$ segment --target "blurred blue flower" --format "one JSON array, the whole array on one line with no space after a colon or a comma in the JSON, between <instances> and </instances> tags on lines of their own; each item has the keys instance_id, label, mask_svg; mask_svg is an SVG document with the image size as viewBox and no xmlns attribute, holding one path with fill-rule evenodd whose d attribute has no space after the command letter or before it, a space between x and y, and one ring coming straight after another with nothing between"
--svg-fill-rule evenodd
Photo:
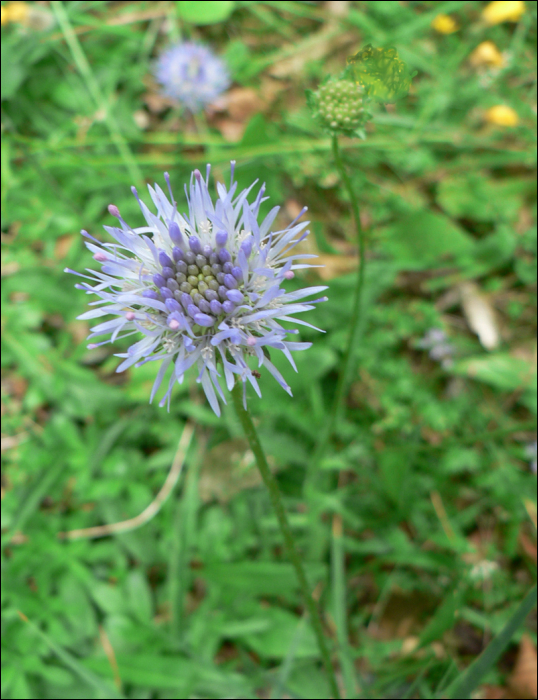
<instances>
[{"instance_id":1,"label":"blurred blue flower","mask_svg":"<svg viewBox=\"0 0 538 700\"><path fill-rule=\"evenodd\" d=\"M536 440L534 443L531 443L526 446L526 456L531 460L530 465L531 470L535 475L537 472L537 468L538 448Z\"/></svg>"},{"instance_id":2,"label":"blurred blue flower","mask_svg":"<svg viewBox=\"0 0 538 700\"><path fill-rule=\"evenodd\" d=\"M424 349L428 349L430 358L435 361L440 362L443 368L450 368L453 364L453 356L455 348L452 344L448 342L448 338L446 334L442 329L433 328L428 330L424 337L418 342L417 347Z\"/></svg>"},{"instance_id":3,"label":"blurred blue flower","mask_svg":"<svg viewBox=\"0 0 538 700\"><path fill-rule=\"evenodd\" d=\"M247 198L255 183L237 195L233 161L230 188L217 184L218 196L214 204L208 191L209 165L205 180L197 169L193 172L187 197L188 214L180 215L172 195L168 174L164 176L170 193L170 202L159 185L147 186L158 215L153 214L132 189L147 222L146 226L133 229L127 225L113 204L108 211L119 220L119 227L104 227L116 242L103 244L85 231L86 245L102 268L87 275L74 273L95 283L84 282L75 286L101 298L90 304L98 307L81 315L81 320L111 315L115 317L92 328L89 339L111 335L107 340L88 346L92 348L142 333L144 337L118 356L124 359L116 371L158 360L160 367L151 394L153 399L169 367L173 370L160 406L169 401L175 381L182 382L186 371L193 365L197 366L198 378L215 413L221 415L217 395L226 403L219 378L223 372L227 389L231 391L237 379L243 382L244 400L246 404L246 381L250 382L259 396L258 372L250 368L247 360L252 357L260 368L263 364L286 391L291 394L289 386L269 358L268 348L281 350L296 371L291 352L308 348L311 343L289 341L288 337L299 330L283 328L281 321L292 322L316 328L292 316L311 309L326 296L304 303L299 300L326 290L326 286L315 286L287 293L281 285L294 277L294 269L312 267L306 263L297 263L298 259L315 258L315 255L293 254L293 248L308 235L307 222L296 223L305 210L284 230L270 230L280 207L274 207L260 224L257 220L265 189L263 184L252 204Z\"/></svg>"},{"instance_id":4,"label":"blurred blue flower","mask_svg":"<svg viewBox=\"0 0 538 700\"><path fill-rule=\"evenodd\" d=\"M194 114L216 100L230 85L230 78L228 70L223 60L215 55L208 47L192 42L185 42L174 45L161 54L155 68L155 77L162 86L164 94L180 103Z\"/></svg>"}]
</instances>

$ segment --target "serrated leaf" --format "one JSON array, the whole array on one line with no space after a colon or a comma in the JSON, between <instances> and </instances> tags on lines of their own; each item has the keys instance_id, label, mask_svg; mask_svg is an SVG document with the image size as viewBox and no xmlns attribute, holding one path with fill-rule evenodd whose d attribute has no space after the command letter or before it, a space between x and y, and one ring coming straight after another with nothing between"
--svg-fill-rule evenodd
<instances>
[{"instance_id":1,"label":"serrated leaf","mask_svg":"<svg viewBox=\"0 0 538 700\"><path fill-rule=\"evenodd\" d=\"M413 77L416 72L411 72L407 66L400 58L395 48L375 48L368 44L365 48L347 59L349 70L356 82L367 90L367 95L381 102L393 102L407 95Z\"/></svg>"}]
</instances>

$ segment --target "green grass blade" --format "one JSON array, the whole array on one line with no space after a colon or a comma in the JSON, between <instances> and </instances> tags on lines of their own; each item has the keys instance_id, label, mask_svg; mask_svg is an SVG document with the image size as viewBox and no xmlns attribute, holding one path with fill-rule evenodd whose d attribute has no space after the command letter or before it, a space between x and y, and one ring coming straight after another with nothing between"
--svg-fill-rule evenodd
<instances>
[{"instance_id":1,"label":"green grass blade","mask_svg":"<svg viewBox=\"0 0 538 700\"><path fill-rule=\"evenodd\" d=\"M335 514L334 518L331 545L331 556L333 608L337 632L339 659L347 695L350 699L356 695L358 688L348 637L348 628L346 594L345 565L345 554L343 542L341 516Z\"/></svg>"},{"instance_id":2,"label":"green grass blade","mask_svg":"<svg viewBox=\"0 0 538 700\"><path fill-rule=\"evenodd\" d=\"M51 5L53 11L69 48L76 66L84 81L97 107L105 113L105 120L112 139L131 178L137 185L144 184L142 173L120 129L109 104L105 98L91 68L90 64L74 31L62 2L59 0Z\"/></svg>"},{"instance_id":3,"label":"green grass blade","mask_svg":"<svg viewBox=\"0 0 538 700\"><path fill-rule=\"evenodd\" d=\"M189 470L185 478L185 485L181 499L177 503L174 521L175 536L171 545L169 562L168 587L171 610L171 630L174 639L179 640L183 631L185 598L186 593L192 580L192 573L188 563L194 547L197 529L196 524L199 502L198 488L199 472L204 453L205 447L202 443L189 461Z\"/></svg>"},{"instance_id":4,"label":"green grass blade","mask_svg":"<svg viewBox=\"0 0 538 700\"><path fill-rule=\"evenodd\" d=\"M287 688L287 682L293 666L296 656L296 652L302 639L306 627L308 616L304 613L299 621L287 653L278 672L275 683L271 691L270 698L273 700L284 697L284 691L290 692Z\"/></svg>"},{"instance_id":5,"label":"green grass blade","mask_svg":"<svg viewBox=\"0 0 538 700\"><path fill-rule=\"evenodd\" d=\"M434 660L432 657L424 666L410 685L407 691L402 696L402 700L408 700L414 696L422 681L432 666Z\"/></svg>"},{"instance_id":6,"label":"green grass blade","mask_svg":"<svg viewBox=\"0 0 538 700\"><path fill-rule=\"evenodd\" d=\"M28 520L38 508L41 501L47 494L52 486L64 471L65 467L61 461L50 467L50 470L45 470L34 488L29 494L11 523L8 532L2 535L2 544L9 542L15 533L23 528Z\"/></svg>"},{"instance_id":7,"label":"green grass blade","mask_svg":"<svg viewBox=\"0 0 538 700\"><path fill-rule=\"evenodd\" d=\"M114 687L87 669L74 657L55 642L35 624L28 619L24 614L19 612L21 618L33 631L38 636L45 642L53 653L77 676L85 683L96 690L99 698L109 698L120 699L125 697L114 688Z\"/></svg>"},{"instance_id":8,"label":"green grass blade","mask_svg":"<svg viewBox=\"0 0 538 700\"><path fill-rule=\"evenodd\" d=\"M522 602L504 628L490 643L480 655L459 678L449 687L446 697L454 700L470 698L471 694L508 645L516 631L524 623L525 619L536 603L536 595L537 589L536 584Z\"/></svg>"}]
</instances>

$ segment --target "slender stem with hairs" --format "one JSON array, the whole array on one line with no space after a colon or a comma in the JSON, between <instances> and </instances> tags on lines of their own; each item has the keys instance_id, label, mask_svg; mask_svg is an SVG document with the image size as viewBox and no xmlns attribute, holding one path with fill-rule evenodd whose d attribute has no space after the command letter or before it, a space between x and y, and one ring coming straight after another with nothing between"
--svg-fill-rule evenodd
<instances>
[{"instance_id":1,"label":"slender stem with hairs","mask_svg":"<svg viewBox=\"0 0 538 700\"><path fill-rule=\"evenodd\" d=\"M306 608L310 616L330 686L332 697L340 698L334 670L332 666L324 635L321 617L316 602L312 596L306 576L285 511L277 483L270 469L250 414L243 407L242 393L243 389L241 383L237 383L232 391L234 405L265 485L269 493L270 499L280 527L288 555L295 570Z\"/></svg>"}]
</instances>

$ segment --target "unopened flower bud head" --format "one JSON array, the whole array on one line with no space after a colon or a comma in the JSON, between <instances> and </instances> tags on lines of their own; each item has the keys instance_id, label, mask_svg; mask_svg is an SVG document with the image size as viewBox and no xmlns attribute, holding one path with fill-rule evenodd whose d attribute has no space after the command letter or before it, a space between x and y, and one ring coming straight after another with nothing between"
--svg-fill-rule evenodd
<instances>
[{"instance_id":1,"label":"unopened flower bud head","mask_svg":"<svg viewBox=\"0 0 538 700\"><path fill-rule=\"evenodd\" d=\"M320 86L316 92L310 93L309 100L315 116L324 130L334 133L342 133L346 135L352 135L357 129L363 125L370 115L365 111L364 104L365 93L362 87L353 81L345 78L331 78Z\"/></svg>"}]
</instances>

